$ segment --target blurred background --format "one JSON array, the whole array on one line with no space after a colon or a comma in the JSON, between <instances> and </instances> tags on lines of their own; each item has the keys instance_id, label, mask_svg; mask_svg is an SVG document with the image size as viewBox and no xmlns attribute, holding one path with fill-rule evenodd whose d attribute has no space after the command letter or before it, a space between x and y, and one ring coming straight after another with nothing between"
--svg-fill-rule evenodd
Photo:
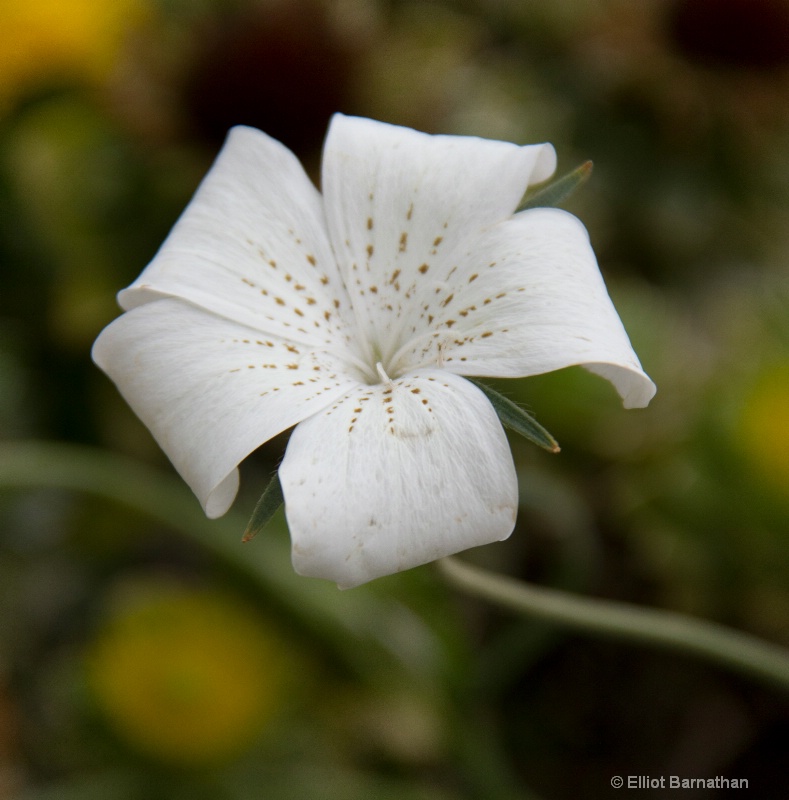
<instances>
[{"instance_id":1,"label":"blurred background","mask_svg":"<svg viewBox=\"0 0 789 800\"><path fill-rule=\"evenodd\" d=\"M787 798L788 700L778 691L684 655L582 636L520 618L457 593L431 565L350 591L292 575L282 514L259 538L241 546L243 527L287 440L280 436L243 465L241 496L227 519L206 522L198 504L88 354L98 331L119 313L113 296L146 266L235 123L253 124L287 144L316 177L327 120L337 110L427 130L556 145L561 174L592 158L594 177L567 205L588 227L614 302L659 393L647 410L625 412L608 384L577 369L499 386L530 409L563 445L558 457L513 440L523 498L512 539L471 553L475 562L540 584L694 614L789 645L789 7L787 0L280 0L4 0L0 5L0 797L26 800L203 798L459 800L609 798L612 775L747 778L752 798ZM683 798L717 797L715 790L685 790Z\"/></svg>"}]
</instances>

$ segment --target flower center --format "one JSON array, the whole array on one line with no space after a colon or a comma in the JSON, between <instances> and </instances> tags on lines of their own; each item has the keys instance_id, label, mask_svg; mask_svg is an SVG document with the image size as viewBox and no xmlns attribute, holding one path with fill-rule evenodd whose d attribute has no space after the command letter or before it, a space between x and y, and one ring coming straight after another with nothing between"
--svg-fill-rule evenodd
<instances>
[{"instance_id":1,"label":"flower center","mask_svg":"<svg viewBox=\"0 0 789 800\"><path fill-rule=\"evenodd\" d=\"M408 338L398 346L390 347L387 353L382 347L371 344L365 357L352 357L350 361L361 381L369 385L383 384L389 386L405 374L421 368L430 367L444 368L447 346L454 335L447 331L429 330Z\"/></svg>"},{"instance_id":2,"label":"flower center","mask_svg":"<svg viewBox=\"0 0 789 800\"><path fill-rule=\"evenodd\" d=\"M370 349L367 358L359 359L355 366L360 371L362 380L369 385L383 384L390 387L394 380L400 377L404 371L403 364L398 364L391 358L386 358L379 347L373 345Z\"/></svg>"}]
</instances>

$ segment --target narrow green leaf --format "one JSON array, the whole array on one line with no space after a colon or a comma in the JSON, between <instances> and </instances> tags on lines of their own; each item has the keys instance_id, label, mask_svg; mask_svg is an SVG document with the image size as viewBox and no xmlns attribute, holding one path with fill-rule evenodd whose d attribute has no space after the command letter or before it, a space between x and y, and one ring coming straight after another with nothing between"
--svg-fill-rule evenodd
<instances>
[{"instance_id":1,"label":"narrow green leaf","mask_svg":"<svg viewBox=\"0 0 789 800\"><path fill-rule=\"evenodd\" d=\"M587 161L573 171L531 194L528 191L515 211L520 211L540 207L557 207L588 179L591 174L593 165L592 161Z\"/></svg>"},{"instance_id":2,"label":"narrow green leaf","mask_svg":"<svg viewBox=\"0 0 789 800\"><path fill-rule=\"evenodd\" d=\"M277 472L275 472L256 505L251 518L243 535L242 542L248 542L262 530L271 519L282 504L284 500L281 484Z\"/></svg>"},{"instance_id":3,"label":"narrow green leaf","mask_svg":"<svg viewBox=\"0 0 789 800\"><path fill-rule=\"evenodd\" d=\"M561 450L553 436L544 428L527 412L515 403L486 385L473 379L469 379L486 395L496 411L503 425L526 438L533 443L553 453L557 453Z\"/></svg>"}]
</instances>

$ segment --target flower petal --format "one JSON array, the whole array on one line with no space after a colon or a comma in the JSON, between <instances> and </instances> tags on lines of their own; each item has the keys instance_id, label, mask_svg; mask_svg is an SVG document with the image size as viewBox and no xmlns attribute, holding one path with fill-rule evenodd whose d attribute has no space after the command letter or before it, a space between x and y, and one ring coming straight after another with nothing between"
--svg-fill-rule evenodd
<instances>
[{"instance_id":1,"label":"flower petal","mask_svg":"<svg viewBox=\"0 0 789 800\"><path fill-rule=\"evenodd\" d=\"M103 331L93 346L93 359L108 374L199 499L209 517L221 516L230 507L238 488L237 464L260 444L332 403L357 382L337 370L328 354L257 331L173 299L162 299L136 308L122 315Z\"/></svg>"},{"instance_id":2,"label":"flower petal","mask_svg":"<svg viewBox=\"0 0 789 800\"><path fill-rule=\"evenodd\" d=\"M522 147L509 143L462 136L433 136L397 126L335 114L327 137L323 162L323 189L330 238L353 304L361 336L370 342L374 360L387 361L413 333L425 297L433 295L438 282L447 281L457 246L486 227L511 216L529 184L544 180L555 170L555 152L549 144Z\"/></svg>"},{"instance_id":3,"label":"flower petal","mask_svg":"<svg viewBox=\"0 0 789 800\"><path fill-rule=\"evenodd\" d=\"M646 406L655 393L655 386L643 371L605 287L585 228L574 216L556 209L535 209L520 213L476 238L461 259L455 276L457 281L448 301L426 303L428 314L434 315L430 339L423 339L401 355L402 368L412 369L427 363L440 363L448 370L462 375L510 378L531 376L579 364L613 382L627 408Z\"/></svg>"},{"instance_id":4,"label":"flower petal","mask_svg":"<svg viewBox=\"0 0 789 800\"><path fill-rule=\"evenodd\" d=\"M518 501L517 481L507 440L494 410L479 389L458 376L436 370L422 370L393 381L354 389L331 407L299 424L292 435L279 472L285 497L287 518L292 538L294 567L299 574L330 579L347 588L466 549L506 538L513 530Z\"/></svg>"},{"instance_id":5,"label":"flower petal","mask_svg":"<svg viewBox=\"0 0 789 800\"><path fill-rule=\"evenodd\" d=\"M135 282L118 296L124 310L166 296L177 297L225 317L291 340L319 346L335 342L343 326L341 316L350 307L329 243L324 220L322 199L293 154L280 143L253 128L233 127L220 154L156 256ZM347 343L350 337L340 335L341 342Z\"/></svg>"}]
</instances>

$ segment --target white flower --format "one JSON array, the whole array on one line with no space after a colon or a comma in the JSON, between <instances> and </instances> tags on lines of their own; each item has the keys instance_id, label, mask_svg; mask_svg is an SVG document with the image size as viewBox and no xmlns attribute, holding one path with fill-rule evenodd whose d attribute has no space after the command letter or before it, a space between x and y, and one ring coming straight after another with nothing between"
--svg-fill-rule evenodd
<instances>
[{"instance_id":1,"label":"white flower","mask_svg":"<svg viewBox=\"0 0 789 800\"><path fill-rule=\"evenodd\" d=\"M290 150L256 129L234 127L216 162L153 261L118 300L126 312L105 329L95 343L92 355L150 430L212 518L226 513L238 490L238 463L264 442L295 424L280 471L296 571L349 587L471 547L506 538L513 530L518 502L516 475L504 431L487 397L463 376L524 377L581 364L612 382L628 407L644 407L654 394L608 296L583 225L564 211L540 208L513 214L528 185L548 179L556 165L551 145L524 146L469 137L433 136L370 120L335 115L324 148L321 197Z\"/></svg>"}]
</instances>

